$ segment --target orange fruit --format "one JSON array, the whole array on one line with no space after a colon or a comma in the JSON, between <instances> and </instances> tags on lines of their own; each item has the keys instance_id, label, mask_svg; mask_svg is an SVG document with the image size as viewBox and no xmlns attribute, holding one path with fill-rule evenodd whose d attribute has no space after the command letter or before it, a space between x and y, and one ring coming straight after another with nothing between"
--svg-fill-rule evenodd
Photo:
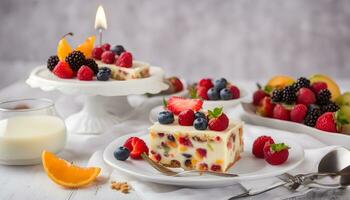
<instances>
[{"instance_id":1,"label":"orange fruit","mask_svg":"<svg viewBox=\"0 0 350 200\"><path fill-rule=\"evenodd\" d=\"M340 96L341 92L339 87L335 81L328 76L321 74L314 74L309 78L311 82L311 84L315 82L325 82L327 85L328 90L331 92L331 100L334 101Z\"/></svg>"},{"instance_id":2,"label":"orange fruit","mask_svg":"<svg viewBox=\"0 0 350 200\"><path fill-rule=\"evenodd\" d=\"M268 81L267 86L268 86L272 88L283 88L294 83L295 81L292 77L285 75L278 75L273 77Z\"/></svg>"},{"instance_id":3,"label":"orange fruit","mask_svg":"<svg viewBox=\"0 0 350 200\"><path fill-rule=\"evenodd\" d=\"M52 153L47 151L42 151L42 163L45 171L49 178L57 184L65 187L72 188L76 188L84 186L94 181L100 172L101 169L96 167L87 167L85 168L76 166L58 157Z\"/></svg>"},{"instance_id":4,"label":"orange fruit","mask_svg":"<svg viewBox=\"0 0 350 200\"><path fill-rule=\"evenodd\" d=\"M76 48L76 50L81 51L85 56L87 58L91 57L92 53L92 51L94 47L95 36L94 35L88 38L81 44Z\"/></svg>"},{"instance_id":5,"label":"orange fruit","mask_svg":"<svg viewBox=\"0 0 350 200\"><path fill-rule=\"evenodd\" d=\"M64 61L65 59L68 55L68 54L72 52L72 49L70 45L66 39L64 38L68 35L73 36L73 33L70 32L70 33L65 34L59 42L57 48L57 56L58 56L60 61Z\"/></svg>"}]
</instances>

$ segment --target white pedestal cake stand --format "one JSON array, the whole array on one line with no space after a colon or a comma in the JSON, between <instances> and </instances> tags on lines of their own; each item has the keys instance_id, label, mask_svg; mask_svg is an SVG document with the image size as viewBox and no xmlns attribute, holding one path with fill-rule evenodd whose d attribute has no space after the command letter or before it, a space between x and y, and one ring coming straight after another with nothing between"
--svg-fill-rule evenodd
<instances>
[{"instance_id":1,"label":"white pedestal cake stand","mask_svg":"<svg viewBox=\"0 0 350 200\"><path fill-rule=\"evenodd\" d=\"M121 118L114 115L109 112L106 109L103 96L114 97L115 105L118 109L118 111L126 111L129 115L134 109L128 104L127 95L136 94L141 94L150 93L154 94L169 88L163 81L163 70L158 67L150 67L150 72L151 76L146 78L121 81L114 80L106 81L80 81L76 79L61 79L52 74L45 66L37 66L31 73L26 82L29 85L34 88L39 88L45 91L57 90L65 94L72 95L82 95L86 96L86 100L81 111L70 116L65 120L68 131L75 134L100 134L108 128L121 121Z\"/></svg>"}]
</instances>

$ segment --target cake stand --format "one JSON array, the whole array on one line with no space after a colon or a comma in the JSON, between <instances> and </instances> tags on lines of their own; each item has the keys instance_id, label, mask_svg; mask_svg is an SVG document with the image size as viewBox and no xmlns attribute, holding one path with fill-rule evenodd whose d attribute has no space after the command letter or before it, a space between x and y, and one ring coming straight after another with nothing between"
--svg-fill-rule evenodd
<instances>
[{"instance_id":1,"label":"cake stand","mask_svg":"<svg viewBox=\"0 0 350 200\"><path fill-rule=\"evenodd\" d=\"M123 118L110 113L107 109L104 102L107 99L104 97L113 97L114 105L120 111L125 111L129 117L135 109L130 106L127 99L127 95L136 95L148 93L154 94L169 88L163 81L164 71L159 67L150 66L150 77L139 79L120 81L115 80L103 81L99 81L95 80L91 81L82 81L75 79L62 79L57 77L53 74L44 66L37 66L31 73L26 82L29 85L33 88L39 88L44 91L50 91L57 90L68 95L82 95L87 98L81 111L70 116L65 121L66 125L69 132L76 134L94 135L103 133L107 129L125 119L125 113Z\"/></svg>"}]
</instances>

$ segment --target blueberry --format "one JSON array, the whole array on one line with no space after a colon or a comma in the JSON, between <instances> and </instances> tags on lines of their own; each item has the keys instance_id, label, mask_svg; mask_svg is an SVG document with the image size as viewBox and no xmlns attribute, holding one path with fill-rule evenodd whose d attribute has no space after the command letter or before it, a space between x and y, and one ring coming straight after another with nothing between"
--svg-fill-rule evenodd
<instances>
[{"instance_id":1,"label":"blueberry","mask_svg":"<svg viewBox=\"0 0 350 200\"><path fill-rule=\"evenodd\" d=\"M207 95L209 100L219 100L219 94L217 90L213 87L211 88L207 91Z\"/></svg>"},{"instance_id":2,"label":"blueberry","mask_svg":"<svg viewBox=\"0 0 350 200\"><path fill-rule=\"evenodd\" d=\"M103 67L99 68L99 71L105 71L110 74L111 74L111 69L107 67Z\"/></svg>"},{"instance_id":3,"label":"blueberry","mask_svg":"<svg viewBox=\"0 0 350 200\"><path fill-rule=\"evenodd\" d=\"M167 111L163 111L159 113L158 116L158 120L160 124L170 124L174 122L174 116L172 112Z\"/></svg>"},{"instance_id":4,"label":"blueberry","mask_svg":"<svg viewBox=\"0 0 350 200\"><path fill-rule=\"evenodd\" d=\"M231 100L232 98L232 93L229 89L225 88L221 90L220 93L220 99L223 100Z\"/></svg>"},{"instance_id":5,"label":"blueberry","mask_svg":"<svg viewBox=\"0 0 350 200\"><path fill-rule=\"evenodd\" d=\"M218 91L219 91L224 88L225 88L227 84L227 80L224 78L220 78L222 79L215 80L214 85L214 86L217 90Z\"/></svg>"},{"instance_id":6,"label":"blueberry","mask_svg":"<svg viewBox=\"0 0 350 200\"><path fill-rule=\"evenodd\" d=\"M200 118L206 118L206 115L202 112L196 112L195 115L195 119Z\"/></svg>"},{"instance_id":7,"label":"blueberry","mask_svg":"<svg viewBox=\"0 0 350 200\"><path fill-rule=\"evenodd\" d=\"M208 123L206 119L204 118L197 118L196 120L195 118L194 125L195 129L200 130L206 130L208 125Z\"/></svg>"},{"instance_id":8,"label":"blueberry","mask_svg":"<svg viewBox=\"0 0 350 200\"><path fill-rule=\"evenodd\" d=\"M114 153L114 157L118 160L124 161L129 157L130 153L130 152L126 147L122 146L118 148Z\"/></svg>"},{"instance_id":9,"label":"blueberry","mask_svg":"<svg viewBox=\"0 0 350 200\"><path fill-rule=\"evenodd\" d=\"M121 45L116 45L114 46L110 49L110 50L116 54L117 55L121 55L121 53L125 52L125 50L123 46Z\"/></svg>"},{"instance_id":10,"label":"blueberry","mask_svg":"<svg viewBox=\"0 0 350 200\"><path fill-rule=\"evenodd\" d=\"M99 70L96 76L97 80L101 81L105 81L109 80L111 74L106 71Z\"/></svg>"},{"instance_id":11,"label":"blueberry","mask_svg":"<svg viewBox=\"0 0 350 200\"><path fill-rule=\"evenodd\" d=\"M175 137L172 135L168 135L167 137L169 141L174 142L175 142Z\"/></svg>"}]
</instances>

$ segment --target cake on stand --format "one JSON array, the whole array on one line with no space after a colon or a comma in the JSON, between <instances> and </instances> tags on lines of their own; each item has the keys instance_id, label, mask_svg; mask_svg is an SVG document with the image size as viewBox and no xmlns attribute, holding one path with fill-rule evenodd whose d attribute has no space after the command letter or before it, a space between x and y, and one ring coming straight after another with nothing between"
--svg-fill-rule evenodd
<instances>
[{"instance_id":1,"label":"cake on stand","mask_svg":"<svg viewBox=\"0 0 350 200\"><path fill-rule=\"evenodd\" d=\"M123 113L127 112L129 117L134 109L129 103L127 99L127 95L138 95L148 93L154 94L169 88L163 81L164 71L159 67L150 66L150 76L146 78L127 80L119 81L115 80L103 81L82 81L75 79L62 79L57 77L48 70L45 65L34 68L26 82L29 85L33 88L39 88L44 91L50 91L57 90L68 95L82 95L87 98L81 111L70 116L65 121L69 133L77 134L94 135L103 133L108 128L120 122L124 117L114 115L109 112L104 104L105 97L112 97L116 108Z\"/></svg>"}]
</instances>

